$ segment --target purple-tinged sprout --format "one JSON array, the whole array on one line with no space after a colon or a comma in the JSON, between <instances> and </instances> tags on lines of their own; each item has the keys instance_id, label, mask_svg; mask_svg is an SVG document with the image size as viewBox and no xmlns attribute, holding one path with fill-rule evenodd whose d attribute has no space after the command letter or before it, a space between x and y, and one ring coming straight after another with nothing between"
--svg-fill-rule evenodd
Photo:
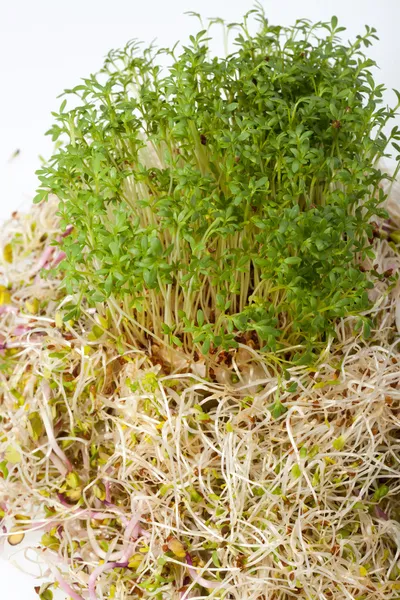
<instances>
[{"instance_id":1,"label":"purple-tinged sprout","mask_svg":"<svg viewBox=\"0 0 400 600\"><path fill-rule=\"evenodd\" d=\"M389 520L389 517L386 512L382 510L379 506L376 505L374 508L375 516L380 519L387 521Z\"/></svg>"},{"instance_id":2,"label":"purple-tinged sprout","mask_svg":"<svg viewBox=\"0 0 400 600\"><path fill-rule=\"evenodd\" d=\"M57 469L62 476L64 477L68 474L69 470L62 460L53 452L51 452L49 458L50 460Z\"/></svg>"},{"instance_id":3,"label":"purple-tinged sprout","mask_svg":"<svg viewBox=\"0 0 400 600\"><path fill-rule=\"evenodd\" d=\"M180 600L186 600L191 597L187 594L190 594L190 592L188 592L187 588L190 584L191 579L189 577L185 577L184 579L182 589L181 587L179 591L180 593Z\"/></svg>"},{"instance_id":4,"label":"purple-tinged sprout","mask_svg":"<svg viewBox=\"0 0 400 600\"><path fill-rule=\"evenodd\" d=\"M88 583L89 599L92 600L98 600L96 593L96 579L104 572L116 568L126 568L133 553L134 549L130 541L131 537L138 538L139 518L136 513L129 521L124 534L124 539L128 544L123 554L118 562L109 562L99 566L91 573Z\"/></svg>"},{"instance_id":5,"label":"purple-tinged sprout","mask_svg":"<svg viewBox=\"0 0 400 600\"><path fill-rule=\"evenodd\" d=\"M57 581L61 590L67 594L73 600L84 600L82 596L73 590L73 589L64 579L56 568L51 568L53 575Z\"/></svg>"},{"instance_id":6,"label":"purple-tinged sprout","mask_svg":"<svg viewBox=\"0 0 400 600\"><path fill-rule=\"evenodd\" d=\"M384 232L389 233L390 233L396 228L394 224L390 220L384 220L381 224L381 228Z\"/></svg>"},{"instance_id":7,"label":"purple-tinged sprout","mask_svg":"<svg viewBox=\"0 0 400 600\"><path fill-rule=\"evenodd\" d=\"M0 350L5 350L7 349L20 348L24 346L19 342L1 342L0 345Z\"/></svg>"},{"instance_id":8,"label":"purple-tinged sprout","mask_svg":"<svg viewBox=\"0 0 400 600\"><path fill-rule=\"evenodd\" d=\"M122 562L129 560L132 554L132 543L131 545L130 540L133 536L136 540L139 534L139 515L135 513L131 518L127 524L124 535L124 539L128 544L128 545L121 559Z\"/></svg>"},{"instance_id":9,"label":"purple-tinged sprout","mask_svg":"<svg viewBox=\"0 0 400 600\"><path fill-rule=\"evenodd\" d=\"M18 308L14 306L9 304L5 304L0 306L0 315L5 314L11 314L11 313L15 314L19 312L19 310Z\"/></svg>"},{"instance_id":10,"label":"purple-tinged sprout","mask_svg":"<svg viewBox=\"0 0 400 600\"><path fill-rule=\"evenodd\" d=\"M55 257L50 266L54 268L55 267L63 261L66 257L66 253L62 251L60 251Z\"/></svg>"},{"instance_id":11,"label":"purple-tinged sprout","mask_svg":"<svg viewBox=\"0 0 400 600\"><path fill-rule=\"evenodd\" d=\"M67 226L65 231L62 233L61 233L60 237L61 239L66 237L70 235L72 232L74 228L75 227L71 224Z\"/></svg>"},{"instance_id":12,"label":"purple-tinged sprout","mask_svg":"<svg viewBox=\"0 0 400 600\"><path fill-rule=\"evenodd\" d=\"M48 246L43 252L38 261L31 271L31 275L34 275L40 271L41 269L46 267L49 263L51 259L55 249L53 246Z\"/></svg>"},{"instance_id":13,"label":"purple-tinged sprout","mask_svg":"<svg viewBox=\"0 0 400 600\"><path fill-rule=\"evenodd\" d=\"M73 468L71 463L63 451L58 444L54 434L54 429L49 417L47 413L46 406L44 409L40 411L43 424L45 428L49 444L52 449L54 453L62 462L67 470L67 472L71 472ZM49 385L47 381L43 380L42 385L42 390L44 398L47 405L49 401L51 396L51 390Z\"/></svg>"},{"instance_id":14,"label":"purple-tinged sprout","mask_svg":"<svg viewBox=\"0 0 400 600\"><path fill-rule=\"evenodd\" d=\"M89 578L88 582L89 600L98 600L96 592L96 581L99 576L104 572L116 568L124 568L128 567L128 560L123 562L113 562L105 563L97 567L91 574Z\"/></svg>"},{"instance_id":15,"label":"purple-tinged sprout","mask_svg":"<svg viewBox=\"0 0 400 600\"><path fill-rule=\"evenodd\" d=\"M104 500L103 503L106 507L114 509L121 520L124 526L127 527L129 522L129 521L121 509L117 506L111 502L107 501L109 500ZM142 533L141 530L142 529L139 525L139 532Z\"/></svg>"},{"instance_id":16,"label":"purple-tinged sprout","mask_svg":"<svg viewBox=\"0 0 400 600\"><path fill-rule=\"evenodd\" d=\"M65 495L61 493L57 493L57 496L59 501L62 505L67 507L70 508L74 508L74 505L70 504L67 499Z\"/></svg>"},{"instance_id":17,"label":"purple-tinged sprout","mask_svg":"<svg viewBox=\"0 0 400 600\"><path fill-rule=\"evenodd\" d=\"M215 589L221 586L221 582L208 580L199 575L193 565L193 562L189 553L186 553L186 562L188 566L188 570L190 575L194 582L206 588L211 589Z\"/></svg>"},{"instance_id":18,"label":"purple-tinged sprout","mask_svg":"<svg viewBox=\"0 0 400 600\"><path fill-rule=\"evenodd\" d=\"M104 513L97 511L98 512L91 511L87 511L90 518L94 520L104 520L108 518L115 518L115 515L111 513Z\"/></svg>"},{"instance_id":19,"label":"purple-tinged sprout","mask_svg":"<svg viewBox=\"0 0 400 600\"><path fill-rule=\"evenodd\" d=\"M96 520L102 520L115 517L113 513L107 512L93 511L85 508L82 509L78 506L69 503L64 494L60 493L57 493L58 501L64 506L72 510L72 512L77 513L76 516L78 518L90 518Z\"/></svg>"},{"instance_id":20,"label":"purple-tinged sprout","mask_svg":"<svg viewBox=\"0 0 400 600\"><path fill-rule=\"evenodd\" d=\"M104 483L105 489L105 502L111 503L111 498L110 483L109 481L105 481Z\"/></svg>"},{"instance_id":21,"label":"purple-tinged sprout","mask_svg":"<svg viewBox=\"0 0 400 600\"><path fill-rule=\"evenodd\" d=\"M20 336L24 335L30 331L32 329L31 328L25 325L18 325L12 330L11 335L14 336Z\"/></svg>"},{"instance_id":22,"label":"purple-tinged sprout","mask_svg":"<svg viewBox=\"0 0 400 600\"><path fill-rule=\"evenodd\" d=\"M94 520L98 520L102 521L106 519L109 519L116 518L116 516L120 516L110 512L97 512L88 510L86 511L82 511L87 513L87 516ZM127 519L126 521L124 524L127 524Z\"/></svg>"},{"instance_id":23,"label":"purple-tinged sprout","mask_svg":"<svg viewBox=\"0 0 400 600\"><path fill-rule=\"evenodd\" d=\"M140 535L148 539L151 538L151 535L149 531L144 528L140 526L139 527L139 535Z\"/></svg>"}]
</instances>

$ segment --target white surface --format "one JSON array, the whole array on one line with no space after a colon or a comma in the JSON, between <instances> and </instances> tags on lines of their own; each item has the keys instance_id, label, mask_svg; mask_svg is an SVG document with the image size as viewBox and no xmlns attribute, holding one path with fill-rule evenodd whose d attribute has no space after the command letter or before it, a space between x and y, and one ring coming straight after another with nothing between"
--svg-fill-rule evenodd
<instances>
[{"instance_id":1,"label":"white surface","mask_svg":"<svg viewBox=\"0 0 400 600\"><path fill-rule=\"evenodd\" d=\"M97 70L109 49L121 46L130 38L138 38L149 44L155 37L161 46L171 45L198 29L198 22L184 15L185 10L199 11L205 18L218 16L230 21L239 20L244 13L253 7L253 0L151 0L146 2L135 0L26 0L3 0L0 4L0 71L2 78L0 101L0 222L23 204L28 205L34 193L37 181L34 172L40 165L38 155L49 156L52 148L50 140L43 135L52 123L51 111L58 109L60 102L56 97L63 89L77 84L79 78ZM306 17L314 20L329 20L334 13L347 28L346 38L363 32L365 23L377 28L380 39L368 52L381 68L376 78L388 88L400 88L400 70L398 64L400 53L400 0L264 0L269 19L276 23L289 24L297 18ZM0 560L1 598L13 600L38 600L33 590L34 580L24 576L8 563ZM385 99L392 103L394 95L388 91ZM13 160L9 159L17 148L21 154Z\"/></svg>"},{"instance_id":2,"label":"white surface","mask_svg":"<svg viewBox=\"0 0 400 600\"><path fill-rule=\"evenodd\" d=\"M97 70L109 49L124 44L128 39L138 38L148 43L155 38L165 47L198 27L198 21L182 14L187 10L199 11L204 17L219 16L231 21L239 19L245 11L253 7L252 0L158 0L139 1L135 0L29 0L3 0L0 4L0 70L2 77L0 100L0 179L1 183L0 220L22 203L30 201L36 186L35 170L40 165L38 155L49 156L52 148L50 139L43 135L52 122L51 111L59 108L60 101L55 98L66 88L77 84L79 78ZM400 37L398 33L400 18L400 0L280 0L264 0L269 18L274 22L291 23L295 18L328 19L335 13L341 22L348 27L349 38L363 31L364 23L375 26L381 39L369 52L381 67L379 78L389 88L400 87L400 70L397 65L400 54ZM17 148L21 151L17 158L9 162L10 157ZM391 101L392 93L386 96Z\"/></svg>"}]
</instances>

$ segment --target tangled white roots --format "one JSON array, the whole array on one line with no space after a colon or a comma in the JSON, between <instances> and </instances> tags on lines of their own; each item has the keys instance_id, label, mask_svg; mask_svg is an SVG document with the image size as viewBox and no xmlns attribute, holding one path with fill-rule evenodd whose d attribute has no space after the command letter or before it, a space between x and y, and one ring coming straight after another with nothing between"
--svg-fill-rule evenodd
<instances>
[{"instance_id":1,"label":"tangled white roots","mask_svg":"<svg viewBox=\"0 0 400 600\"><path fill-rule=\"evenodd\" d=\"M273 357L262 356L250 347L212 357L209 365L181 355L172 355L154 344L138 349L123 340L123 321L99 307L97 311L84 309L79 323L62 322L64 298L59 290L59 276L39 277L38 268L51 266L59 257L47 244L58 235L54 204L47 204L9 222L1 233L4 285L1 289L1 396L0 494L4 536L12 543L20 540L22 531L41 530L43 534L39 555L50 565L51 578L73 600L105 598L151 598L162 599L215 598L241 600L327 599L394 600L400 595L400 401L400 354L395 333L395 291L382 287L375 290L379 329L372 334L370 346L354 336L350 319L338 325L338 338L315 369L295 366L279 376ZM377 269L399 268L399 256L385 241L376 240Z\"/></svg>"}]
</instances>

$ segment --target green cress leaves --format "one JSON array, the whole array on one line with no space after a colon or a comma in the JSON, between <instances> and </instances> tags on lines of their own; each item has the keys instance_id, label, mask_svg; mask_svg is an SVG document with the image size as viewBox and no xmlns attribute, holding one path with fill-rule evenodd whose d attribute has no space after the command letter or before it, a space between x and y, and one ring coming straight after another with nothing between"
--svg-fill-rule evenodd
<instances>
[{"instance_id":1,"label":"green cress leaves","mask_svg":"<svg viewBox=\"0 0 400 600\"><path fill-rule=\"evenodd\" d=\"M207 31L200 31L182 51L149 49L140 54L138 44L131 42L124 49L110 52L102 70L66 93L76 104L68 111L64 100L49 133L60 146L46 167L39 171L41 186L35 201L44 200L50 192L58 195L63 226L74 223L74 234L62 240L67 259L62 264L67 292L78 292L89 305L107 301L130 318L141 336L145 329L175 344L208 352L212 346L233 347L238 332L256 335L261 347L271 350L301 344L307 356L324 345L338 318L363 311L369 306L367 291L373 284L355 261L370 255L371 217L385 215L378 205L385 199L379 185L384 176L375 165L391 141L400 139L396 127L387 138L382 130L395 111L382 105L383 86L375 84L370 70L375 64L361 53L377 37L371 27L353 43L343 44L336 34L344 30L333 16L331 23L316 23L300 20L290 28L272 26L257 9L260 30L254 34L249 32L247 15L236 38L234 52L223 59L209 56ZM169 57L168 70L156 65L161 54ZM79 313L79 305L70 307L68 319Z\"/></svg>"}]
</instances>

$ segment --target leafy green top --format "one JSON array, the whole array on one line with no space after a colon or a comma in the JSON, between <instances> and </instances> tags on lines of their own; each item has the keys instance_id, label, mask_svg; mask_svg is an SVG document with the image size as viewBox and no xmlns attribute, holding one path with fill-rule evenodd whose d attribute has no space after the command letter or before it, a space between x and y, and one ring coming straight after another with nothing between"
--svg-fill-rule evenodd
<instances>
[{"instance_id":1,"label":"leafy green top","mask_svg":"<svg viewBox=\"0 0 400 600\"><path fill-rule=\"evenodd\" d=\"M351 45L343 45L336 35L343 30L333 16L331 23L312 24L302 19L289 28L271 26L259 10L254 11L261 26L257 34L250 33L247 14L235 41L236 51L222 59L209 56L207 30L200 31L177 57L176 50L147 50L139 56L137 43L131 42L122 50L110 52L103 69L66 93L78 97L77 105L67 111L64 99L50 132L54 140L64 141L46 167L39 171L41 186L35 201L45 199L50 191L59 197L63 225L74 223L75 234L62 240L67 257L62 266L68 291L79 291L89 304L108 301L113 310L122 314L141 339L145 332L168 336L173 343L189 348L200 343L205 354L212 345L233 346L236 332L249 332L270 349L301 344L308 354L331 335L335 318L363 311L368 305L367 290L372 284L354 260L370 254L371 217L384 214L378 207L384 196L379 184L383 177L375 160L384 155L389 141L400 139L395 127L388 139L381 130L397 109L381 108L383 85L375 85L369 68L375 64L360 51L377 37L371 27ZM171 59L167 71L156 64L160 53ZM67 319L76 315L80 305L71 306Z\"/></svg>"}]
</instances>

